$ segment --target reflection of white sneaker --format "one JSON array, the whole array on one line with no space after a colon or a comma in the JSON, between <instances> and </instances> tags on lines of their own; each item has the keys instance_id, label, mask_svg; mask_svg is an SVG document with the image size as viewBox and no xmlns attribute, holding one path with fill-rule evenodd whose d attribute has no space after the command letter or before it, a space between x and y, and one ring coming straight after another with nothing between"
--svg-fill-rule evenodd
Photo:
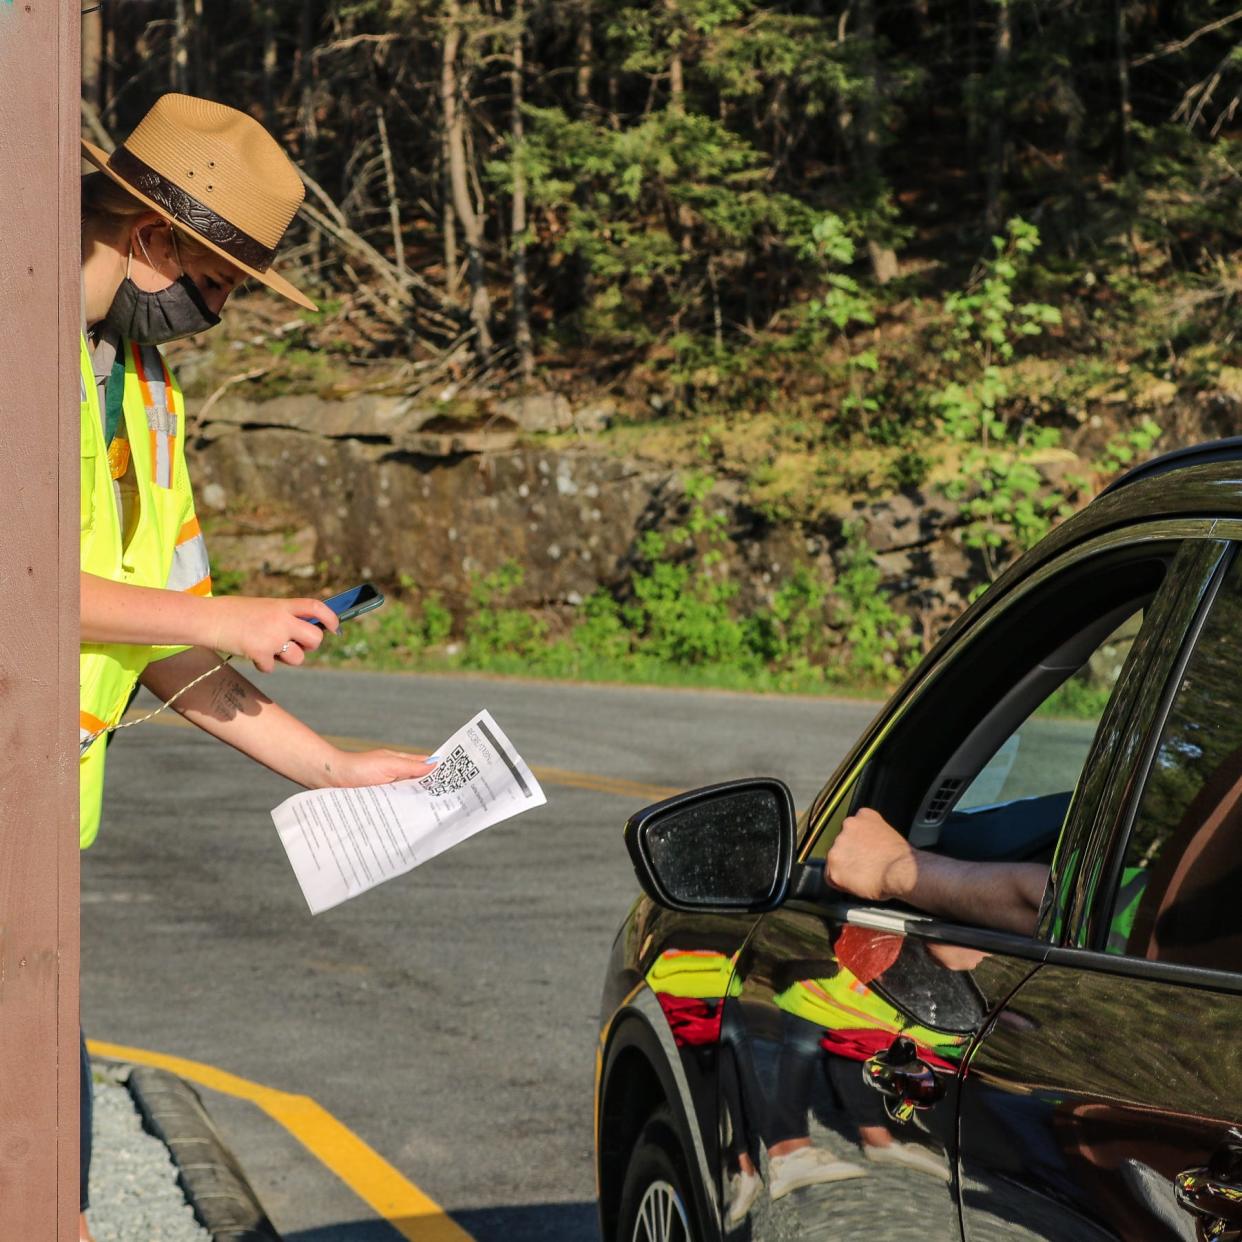
<instances>
[{"instance_id":1,"label":"reflection of white sneaker","mask_svg":"<svg viewBox=\"0 0 1242 1242\"><path fill-rule=\"evenodd\" d=\"M762 1181L757 1173L740 1171L729 1178L727 1196L728 1206L725 1223L727 1229L732 1230L740 1225L749 1213L762 1187Z\"/></svg>"},{"instance_id":2,"label":"reflection of white sneaker","mask_svg":"<svg viewBox=\"0 0 1242 1242\"><path fill-rule=\"evenodd\" d=\"M931 1151L917 1144L894 1141L884 1146L864 1146L863 1150L867 1159L875 1164L903 1167L947 1181L951 1178L948 1162Z\"/></svg>"},{"instance_id":3,"label":"reflection of white sneaker","mask_svg":"<svg viewBox=\"0 0 1242 1242\"><path fill-rule=\"evenodd\" d=\"M815 1147L804 1147L782 1156L771 1157L769 1161L769 1196L774 1201L796 1189L816 1184L847 1180L864 1176L866 1171L861 1166L838 1159L829 1152Z\"/></svg>"}]
</instances>

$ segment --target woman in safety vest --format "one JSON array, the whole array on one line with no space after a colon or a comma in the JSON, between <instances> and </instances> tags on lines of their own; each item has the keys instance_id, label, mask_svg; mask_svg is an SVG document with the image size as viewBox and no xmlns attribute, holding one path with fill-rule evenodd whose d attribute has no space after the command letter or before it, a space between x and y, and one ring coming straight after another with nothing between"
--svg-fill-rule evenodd
<instances>
[{"instance_id":1,"label":"woman in safety vest","mask_svg":"<svg viewBox=\"0 0 1242 1242\"><path fill-rule=\"evenodd\" d=\"M160 354L159 344L213 327L231 291L248 276L308 310L315 305L271 267L276 250L304 195L300 176L274 140L253 117L217 103L176 94L163 96L111 156L84 141L84 154L100 170L83 177L82 202L81 479L80 834L85 849L99 828L107 734L119 721L138 682L168 701L188 720L286 777L308 787L369 785L420 776L431 770L422 757L381 749L356 754L341 750L271 701L221 657L244 657L265 673L278 663L300 666L327 629L337 630L336 616L318 599L215 598L184 457L185 411L180 390ZM82 1239L90 1238L85 1217L90 1149L90 1077L83 1044Z\"/></svg>"}]
</instances>

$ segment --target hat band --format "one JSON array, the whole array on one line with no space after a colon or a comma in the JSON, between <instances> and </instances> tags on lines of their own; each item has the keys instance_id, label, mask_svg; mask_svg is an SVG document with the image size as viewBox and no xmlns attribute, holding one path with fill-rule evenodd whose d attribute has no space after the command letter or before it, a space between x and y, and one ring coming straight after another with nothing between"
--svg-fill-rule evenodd
<instances>
[{"instance_id":1,"label":"hat band","mask_svg":"<svg viewBox=\"0 0 1242 1242\"><path fill-rule=\"evenodd\" d=\"M156 203L177 222L218 247L231 257L261 273L266 271L275 257L275 249L264 245L238 228L144 162L125 147L121 146L114 150L108 161L109 168L125 181Z\"/></svg>"}]
</instances>

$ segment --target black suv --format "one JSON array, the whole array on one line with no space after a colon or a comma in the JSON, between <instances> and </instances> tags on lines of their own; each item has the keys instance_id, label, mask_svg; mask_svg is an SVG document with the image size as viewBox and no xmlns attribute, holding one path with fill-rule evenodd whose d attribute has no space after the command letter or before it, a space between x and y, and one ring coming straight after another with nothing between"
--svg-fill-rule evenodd
<instances>
[{"instance_id":1,"label":"black suv","mask_svg":"<svg viewBox=\"0 0 1242 1242\"><path fill-rule=\"evenodd\" d=\"M748 779L693 792L644 810L625 827L643 892L617 936L607 974L597 1063L596 1144L601 1227L608 1242L821 1240L1234 1239L1242 1232L1242 1061L1242 438L1170 454L1130 473L1020 560L957 622L893 698L799 820L780 781ZM847 815L872 807L922 850L981 863L1040 863L1049 872L1042 906L1029 936L855 899L825 885L823 859Z\"/></svg>"}]
</instances>

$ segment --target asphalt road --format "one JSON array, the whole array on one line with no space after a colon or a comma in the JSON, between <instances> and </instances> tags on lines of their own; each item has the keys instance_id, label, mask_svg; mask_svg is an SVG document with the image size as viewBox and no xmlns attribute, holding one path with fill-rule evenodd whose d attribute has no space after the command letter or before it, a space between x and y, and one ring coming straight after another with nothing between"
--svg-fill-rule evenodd
<instances>
[{"instance_id":1,"label":"asphalt road","mask_svg":"<svg viewBox=\"0 0 1242 1242\"><path fill-rule=\"evenodd\" d=\"M586 1242L597 1237L591 1156L592 1084L600 979L612 937L637 889L619 831L626 816L649 799L637 791L608 792L613 781L682 788L745 775L780 775L804 807L876 710L866 703L302 669L265 679L276 698L326 733L430 750L480 707L488 707L531 766L602 778L603 791L571 776L544 782L549 805L482 834L407 876L311 919L267 813L295 787L194 731L153 722L119 735L109 755L109 791L100 839L83 859L83 1018L88 1036L209 1063L266 1086L310 1095L441 1205L479 1242ZM287 1242L393 1242L394 1232L257 1107L211 1092L207 1104Z\"/></svg>"}]
</instances>

